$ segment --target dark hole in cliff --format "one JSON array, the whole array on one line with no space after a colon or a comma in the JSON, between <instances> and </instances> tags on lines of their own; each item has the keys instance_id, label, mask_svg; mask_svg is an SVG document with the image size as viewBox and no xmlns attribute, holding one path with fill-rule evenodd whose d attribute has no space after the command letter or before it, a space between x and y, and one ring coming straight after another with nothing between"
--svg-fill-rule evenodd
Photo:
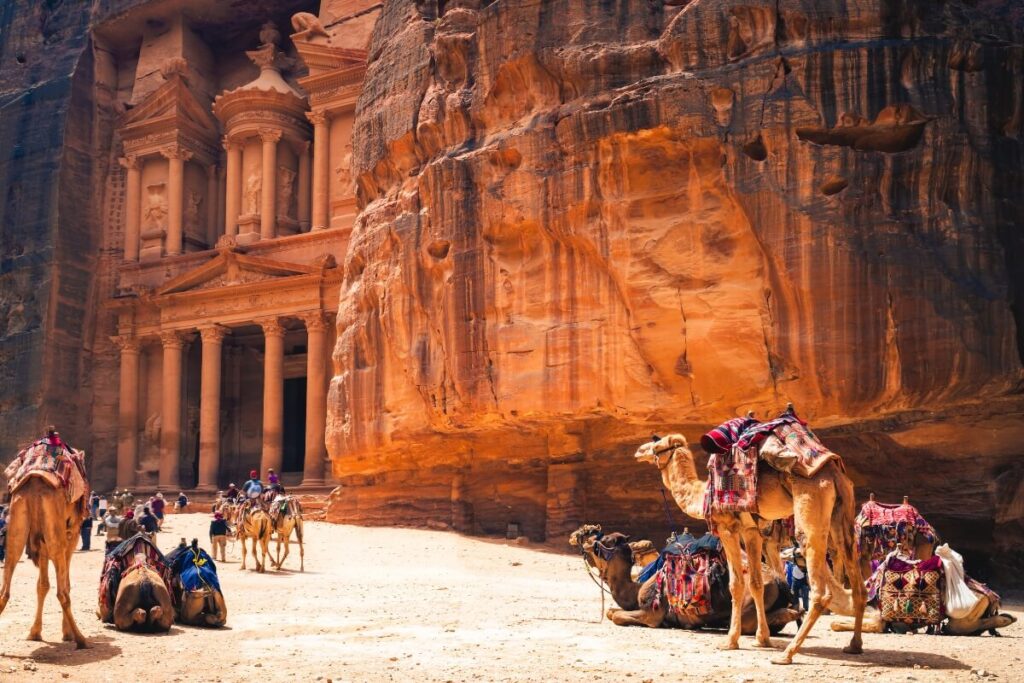
<instances>
[{"instance_id":1,"label":"dark hole in cliff","mask_svg":"<svg viewBox=\"0 0 1024 683\"><path fill-rule=\"evenodd\" d=\"M436 259L443 259L448 255L450 248L450 242L443 240L439 241L436 241L430 244L427 248L428 253Z\"/></svg>"},{"instance_id":2,"label":"dark hole in cliff","mask_svg":"<svg viewBox=\"0 0 1024 683\"><path fill-rule=\"evenodd\" d=\"M759 162L766 160L768 153L765 145L761 136L759 135L756 139L742 146L742 149L745 154L752 159Z\"/></svg>"},{"instance_id":3,"label":"dark hole in cliff","mask_svg":"<svg viewBox=\"0 0 1024 683\"><path fill-rule=\"evenodd\" d=\"M848 182L845 178L837 177L832 177L824 182L820 188L822 193L827 196L831 196L840 192L848 186Z\"/></svg>"},{"instance_id":4,"label":"dark hole in cliff","mask_svg":"<svg viewBox=\"0 0 1024 683\"><path fill-rule=\"evenodd\" d=\"M16 60L18 64L24 65L26 63L26 59L24 55L20 54L16 56Z\"/></svg>"}]
</instances>

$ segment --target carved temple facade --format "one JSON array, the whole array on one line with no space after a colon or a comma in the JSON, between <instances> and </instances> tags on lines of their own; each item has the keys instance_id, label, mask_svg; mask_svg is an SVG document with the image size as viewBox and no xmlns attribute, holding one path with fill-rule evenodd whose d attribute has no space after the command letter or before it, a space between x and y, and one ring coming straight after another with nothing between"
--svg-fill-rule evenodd
<instances>
[{"instance_id":1,"label":"carved temple facade","mask_svg":"<svg viewBox=\"0 0 1024 683\"><path fill-rule=\"evenodd\" d=\"M102 305L118 355L116 393L108 392L109 411L116 412L116 465L108 468L117 487L214 490L246 478L250 469L282 472L286 484L318 485L331 482L325 444L326 404L343 258L355 216L355 189L350 170L352 116L365 71L366 46L377 11L376 2L255 3L239 16L200 2L145 4L95 29L97 67L123 104L115 122L112 164L108 181L107 243L114 255L109 268L110 295ZM103 406L94 409L101 424Z\"/></svg>"}]
</instances>

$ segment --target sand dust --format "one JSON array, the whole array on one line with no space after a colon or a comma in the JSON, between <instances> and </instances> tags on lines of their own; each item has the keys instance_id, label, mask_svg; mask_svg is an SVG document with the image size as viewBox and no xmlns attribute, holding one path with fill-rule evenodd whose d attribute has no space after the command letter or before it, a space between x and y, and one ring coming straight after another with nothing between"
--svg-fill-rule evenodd
<instances>
[{"instance_id":1,"label":"sand dust","mask_svg":"<svg viewBox=\"0 0 1024 683\"><path fill-rule=\"evenodd\" d=\"M52 589L44 611L44 643L25 641L35 606L36 569L25 559L16 570L10 603L0 619L0 681L246 681L656 681L847 681L1022 680L1024 670L1021 622L1006 629L1004 638L909 635L866 635L864 656L844 656L840 650L848 636L827 630L828 617L816 628L794 667L771 666L771 652L752 648L753 638L742 638L740 651L717 651L721 633L617 627L607 621L597 622L600 600L578 557L436 531L307 523L306 573L298 573L298 557L289 558L284 572L240 571L237 543L229 549L229 561L219 568L229 610L229 628L213 630L176 626L166 635L123 634L97 620L95 608L102 552L76 552L72 568L74 615L93 648L79 652L60 640L60 612ZM158 543L166 552L183 536L205 538L210 518L204 515L171 516ZM774 644L782 646L796 629L792 623ZM1009 609L1021 618L1019 604Z\"/></svg>"}]
</instances>

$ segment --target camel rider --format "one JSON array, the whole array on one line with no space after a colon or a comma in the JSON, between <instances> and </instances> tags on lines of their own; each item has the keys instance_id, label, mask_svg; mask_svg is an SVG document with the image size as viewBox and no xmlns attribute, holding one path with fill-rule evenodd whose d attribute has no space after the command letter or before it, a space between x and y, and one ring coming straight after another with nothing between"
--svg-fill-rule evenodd
<instances>
[{"instance_id":1,"label":"camel rider","mask_svg":"<svg viewBox=\"0 0 1024 683\"><path fill-rule=\"evenodd\" d=\"M263 485L258 476L258 472L255 470L250 471L250 479L243 484L242 490L246 496L251 499L259 498L263 491Z\"/></svg>"},{"instance_id":2,"label":"camel rider","mask_svg":"<svg viewBox=\"0 0 1024 683\"><path fill-rule=\"evenodd\" d=\"M234 483L230 483L228 488L225 493L225 499L233 504L239 496L239 492L237 487Z\"/></svg>"}]
</instances>

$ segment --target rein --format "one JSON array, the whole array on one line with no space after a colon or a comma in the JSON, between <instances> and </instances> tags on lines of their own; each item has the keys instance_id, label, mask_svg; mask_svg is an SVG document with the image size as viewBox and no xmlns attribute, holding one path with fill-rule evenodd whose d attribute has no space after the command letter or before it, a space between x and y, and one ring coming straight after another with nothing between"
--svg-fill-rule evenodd
<instances>
[{"instance_id":1,"label":"rein","mask_svg":"<svg viewBox=\"0 0 1024 683\"><path fill-rule=\"evenodd\" d=\"M605 576L606 578L607 564L605 570L598 570L599 581L595 576L593 571L593 567L587 560L586 553L581 538L580 549L581 559L583 560L588 576L594 584L598 586L601 597L601 611L599 617L598 623L602 622L605 617L605 593L611 595L610 591L606 586ZM611 557L611 551L608 551L596 541L603 535L600 531L593 535L595 541L594 546L595 550L600 547L609 553L608 557ZM607 558L602 552L601 557L607 561Z\"/></svg>"},{"instance_id":2,"label":"rein","mask_svg":"<svg viewBox=\"0 0 1024 683\"><path fill-rule=\"evenodd\" d=\"M670 512L670 507L665 490L664 484L662 484L661 491L666 519L669 530L675 530L675 522ZM675 454L676 448L672 447L668 447L660 451L654 451L654 461L656 466L660 469L663 467L659 456L667 452L670 452L665 461L666 466Z\"/></svg>"}]
</instances>

